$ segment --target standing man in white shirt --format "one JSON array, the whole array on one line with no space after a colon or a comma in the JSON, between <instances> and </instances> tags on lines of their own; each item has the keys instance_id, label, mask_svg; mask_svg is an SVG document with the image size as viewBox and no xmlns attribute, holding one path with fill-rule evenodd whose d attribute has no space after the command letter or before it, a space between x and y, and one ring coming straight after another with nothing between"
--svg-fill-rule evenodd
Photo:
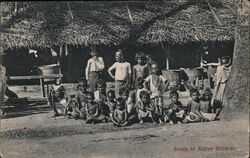
<instances>
[{"instance_id":1,"label":"standing man in white shirt","mask_svg":"<svg viewBox=\"0 0 250 158\"><path fill-rule=\"evenodd\" d=\"M97 80L101 77L101 74L105 67L104 62L102 57L99 57L97 52L96 51L92 51L91 54L92 58L89 59L87 63L87 65L85 71L85 76L88 82L90 87L90 91L93 92L95 91L96 84Z\"/></svg>"},{"instance_id":2,"label":"standing man in white shirt","mask_svg":"<svg viewBox=\"0 0 250 158\"><path fill-rule=\"evenodd\" d=\"M124 61L124 59L123 52L120 50L118 50L115 54L116 61L108 70L109 75L114 79L115 79L115 92L116 98L120 97L119 93L121 88L122 88L127 84L125 83L129 82L132 74L131 66L130 63ZM115 75L113 75L111 71L112 71L115 70Z\"/></svg>"}]
</instances>

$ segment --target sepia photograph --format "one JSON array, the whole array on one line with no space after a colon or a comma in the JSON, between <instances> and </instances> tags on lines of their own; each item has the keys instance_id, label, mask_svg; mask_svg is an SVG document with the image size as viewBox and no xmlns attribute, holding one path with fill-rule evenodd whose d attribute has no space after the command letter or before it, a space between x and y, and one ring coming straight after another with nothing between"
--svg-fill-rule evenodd
<instances>
[{"instance_id":1,"label":"sepia photograph","mask_svg":"<svg viewBox=\"0 0 250 158\"><path fill-rule=\"evenodd\" d=\"M139 1L0 1L0 158L249 158L249 68L249 38L250 0L159 0Z\"/></svg>"}]
</instances>

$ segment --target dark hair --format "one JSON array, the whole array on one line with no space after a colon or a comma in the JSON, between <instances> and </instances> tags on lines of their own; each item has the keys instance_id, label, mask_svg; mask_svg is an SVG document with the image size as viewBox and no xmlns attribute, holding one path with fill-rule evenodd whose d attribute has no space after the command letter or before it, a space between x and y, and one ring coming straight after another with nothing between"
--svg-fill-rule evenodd
<instances>
[{"instance_id":1,"label":"dark hair","mask_svg":"<svg viewBox=\"0 0 250 158\"><path fill-rule=\"evenodd\" d=\"M86 96L89 100L90 98L93 99L94 99L94 93L90 92L88 92L87 91Z\"/></svg>"},{"instance_id":2,"label":"dark hair","mask_svg":"<svg viewBox=\"0 0 250 158\"><path fill-rule=\"evenodd\" d=\"M115 96L115 91L114 90L110 90L106 93L109 94L113 94L111 95Z\"/></svg>"},{"instance_id":3,"label":"dark hair","mask_svg":"<svg viewBox=\"0 0 250 158\"><path fill-rule=\"evenodd\" d=\"M231 58L228 56L223 56L221 59L221 63L224 65L231 64Z\"/></svg>"},{"instance_id":4,"label":"dark hair","mask_svg":"<svg viewBox=\"0 0 250 158\"><path fill-rule=\"evenodd\" d=\"M93 50L89 53L91 54L94 53L98 54L99 53L95 50Z\"/></svg>"},{"instance_id":5,"label":"dark hair","mask_svg":"<svg viewBox=\"0 0 250 158\"><path fill-rule=\"evenodd\" d=\"M136 53L135 57L136 61L138 58L142 58L143 60L147 57L145 57L145 53L143 52L139 52L137 53Z\"/></svg>"},{"instance_id":6,"label":"dark hair","mask_svg":"<svg viewBox=\"0 0 250 158\"><path fill-rule=\"evenodd\" d=\"M144 95L150 96L148 92L146 91L141 91L139 95L139 96L141 100Z\"/></svg>"},{"instance_id":7,"label":"dark hair","mask_svg":"<svg viewBox=\"0 0 250 158\"><path fill-rule=\"evenodd\" d=\"M205 96L206 95L207 95L211 97L212 95L212 91L211 93L210 88L209 90L208 88L204 90L202 94L202 97L204 100Z\"/></svg>"},{"instance_id":8,"label":"dark hair","mask_svg":"<svg viewBox=\"0 0 250 158\"><path fill-rule=\"evenodd\" d=\"M105 88L106 88L106 82L105 84L104 80L100 79L98 79L96 83L96 87L97 89L98 85L100 85Z\"/></svg>"},{"instance_id":9,"label":"dark hair","mask_svg":"<svg viewBox=\"0 0 250 158\"><path fill-rule=\"evenodd\" d=\"M171 91L170 93L170 97L177 96L175 97L179 98L179 95L177 91Z\"/></svg>"},{"instance_id":10,"label":"dark hair","mask_svg":"<svg viewBox=\"0 0 250 158\"><path fill-rule=\"evenodd\" d=\"M82 82L87 84L87 81L85 77L82 77L78 79L78 83Z\"/></svg>"},{"instance_id":11,"label":"dark hair","mask_svg":"<svg viewBox=\"0 0 250 158\"><path fill-rule=\"evenodd\" d=\"M191 90L190 88L190 95L191 97L194 93L198 93L196 94L200 95L199 91L196 89L192 88Z\"/></svg>"},{"instance_id":12,"label":"dark hair","mask_svg":"<svg viewBox=\"0 0 250 158\"><path fill-rule=\"evenodd\" d=\"M117 103L120 103L124 105L125 104L125 100L121 97L118 97L116 100Z\"/></svg>"},{"instance_id":13,"label":"dark hair","mask_svg":"<svg viewBox=\"0 0 250 158\"><path fill-rule=\"evenodd\" d=\"M143 84L145 80L143 78L139 77L140 78L137 78L136 82L137 86L143 85Z\"/></svg>"},{"instance_id":14,"label":"dark hair","mask_svg":"<svg viewBox=\"0 0 250 158\"><path fill-rule=\"evenodd\" d=\"M126 94L129 95L129 89L128 89L125 87L124 87L120 89L119 94L120 95Z\"/></svg>"}]
</instances>

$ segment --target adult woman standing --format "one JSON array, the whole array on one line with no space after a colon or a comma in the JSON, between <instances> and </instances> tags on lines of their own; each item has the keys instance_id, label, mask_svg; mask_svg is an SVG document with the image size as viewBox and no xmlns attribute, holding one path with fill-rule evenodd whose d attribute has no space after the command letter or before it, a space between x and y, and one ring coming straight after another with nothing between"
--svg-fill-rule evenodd
<instances>
[{"instance_id":1,"label":"adult woman standing","mask_svg":"<svg viewBox=\"0 0 250 158\"><path fill-rule=\"evenodd\" d=\"M97 52L95 51L93 51L89 54L91 54L91 58L88 60L87 65L85 71L85 76L88 82L90 87L90 91L93 92L96 90L96 84L97 80L101 77L101 74L105 67L104 62L102 57L99 57Z\"/></svg>"}]
</instances>

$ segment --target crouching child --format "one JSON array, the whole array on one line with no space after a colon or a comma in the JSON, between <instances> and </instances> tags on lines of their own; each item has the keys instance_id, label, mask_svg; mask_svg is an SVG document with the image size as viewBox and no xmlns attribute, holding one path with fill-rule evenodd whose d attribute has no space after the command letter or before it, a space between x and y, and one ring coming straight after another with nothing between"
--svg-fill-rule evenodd
<instances>
[{"instance_id":1,"label":"crouching child","mask_svg":"<svg viewBox=\"0 0 250 158\"><path fill-rule=\"evenodd\" d=\"M182 123L184 118L186 114L186 108L182 106L182 104L179 100L179 95L177 91L172 91L171 90L170 95L171 102L167 108L163 110L164 116L164 122L168 122L168 120L170 124Z\"/></svg>"},{"instance_id":2,"label":"crouching child","mask_svg":"<svg viewBox=\"0 0 250 158\"><path fill-rule=\"evenodd\" d=\"M201 109L200 111L201 106L200 101L200 97L199 99L200 94L198 90L196 89L192 89L190 90L191 100L188 102L187 107L187 115L183 121L184 123L193 122L209 121L208 119L201 114Z\"/></svg>"},{"instance_id":3,"label":"crouching child","mask_svg":"<svg viewBox=\"0 0 250 158\"><path fill-rule=\"evenodd\" d=\"M111 120L114 124L114 125L119 127L124 126L126 126L128 123L128 114L127 110L125 106L125 100L122 98L120 97L116 99L117 105L116 103L116 108L112 114L111 115Z\"/></svg>"},{"instance_id":4,"label":"crouching child","mask_svg":"<svg viewBox=\"0 0 250 158\"><path fill-rule=\"evenodd\" d=\"M85 106L86 108L86 123L91 123L95 124L96 123L107 122L107 118L103 115L101 114L101 110L99 109L99 105L98 103L94 101L94 94L92 92L88 92L87 95L87 102Z\"/></svg>"},{"instance_id":5,"label":"crouching child","mask_svg":"<svg viewBox=\"0 0 250 158\"><path fill-rule=\"evenodd\" d=\"M138 118L141 124L142 124L149 121L150 122L157 123L157 122L159 118L157 115L156 111L157 107L155 105L154 100L153 102L150 98L150 94L146 91L142 91L140 94L140 101L137 102L136 105L138 113Z\"/></svg>"}]
</instances>

